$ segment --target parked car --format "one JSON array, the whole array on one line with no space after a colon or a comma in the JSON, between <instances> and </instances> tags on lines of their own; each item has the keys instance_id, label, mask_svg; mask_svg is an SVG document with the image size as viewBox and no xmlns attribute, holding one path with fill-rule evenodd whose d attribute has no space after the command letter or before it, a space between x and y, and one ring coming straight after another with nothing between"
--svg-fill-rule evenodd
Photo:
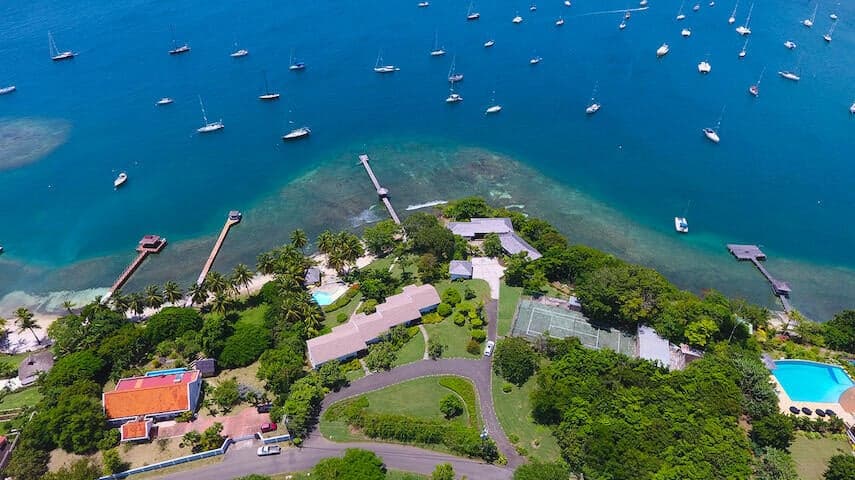
<instances>
[{"instance_id":1,"label":"parked car","mask_svg":"<svg viewBox=\"0 0 855 480\"><path fill-rule=\"evenodd\" d=\"M274 431L277 429L277 424L272 422L267 422L269 423L263 423L260 428L261 433L266 433Z\"/></svg>"},{"instance_id":2,"label":"parked car","mask_svg":"<svg viewBox=\"0 0 855 480\"><path fill-rule=\"evenodd\" d=\"M256 406L257 413L261 414L262 413L268 413L270 412L272 408L272 404L270 403L264 403L266 404L261 404Z\"/></svg>"},{"instance_id":3,"label":"parked car","mask_svg":"<svg viewBox=\"0 0 855 480\"><path fill-rule=\"evenodd\" d=\"M281 453L281 447L277 445L265 445L257 448L257 456L262 456L277 455Z\"/></svg>"},{"instance_id":4,"label":"parked car","mask_svg":"<svg viewBox=\"0 0 855 480\"><path fill-rule=\"evenodd\" d=\"M496 344L492 341L488 341L485 348L484 352L484 356L488 357L491 356L495 345Z\"/></svg>"}]
</instances>

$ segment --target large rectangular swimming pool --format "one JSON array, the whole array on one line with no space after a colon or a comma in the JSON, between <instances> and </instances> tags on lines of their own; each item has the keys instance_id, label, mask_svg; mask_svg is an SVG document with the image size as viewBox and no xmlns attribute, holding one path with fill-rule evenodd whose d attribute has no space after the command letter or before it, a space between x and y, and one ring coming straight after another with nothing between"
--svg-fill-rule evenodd
<instances>
[{"instance_id":1,"label":"large rectangular swimming pool","mask_svg":"<svg viewBox=\"0 0 855 480\"><path fill-rule=\"evenodd\" d=\"M820 363L802 360L781 360L775 361L776 369L772 372L787 394L793 401L816 402L826 402L833 403L838 402L839 398L842 393L855 385L853 381L841 367Z\"/></svg>"}]
</instances>

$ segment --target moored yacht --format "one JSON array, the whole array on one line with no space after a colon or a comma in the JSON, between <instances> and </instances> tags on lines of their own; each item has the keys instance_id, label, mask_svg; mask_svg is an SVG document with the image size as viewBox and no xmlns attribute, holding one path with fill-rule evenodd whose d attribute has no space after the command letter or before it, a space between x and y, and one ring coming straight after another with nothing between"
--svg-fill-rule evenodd
<instances>
[{"instance_id":1,"label":"moored yacht","mask_svg":"<svg viewBox=\"0 0 855 480\"><path fill-rule=\"evenodd\" d=\"M686 37L690 37L692 33L690 29L686 28L683 28L681 32L681 36Z\"/></svg>"},{"instance_id":2,"label":"moored yacht","mask_svg":"<svg viewBox=\"0 0 855 480\"><path fill-rule=\"evenodd\" d=\"M695 4L692 10L696 12L700 10L701 7L700 4Z\"/></svg>"},{"instance_id":3,"label":"moored yacht","mask_svg":"<svg viewBox=\"0 0 855 480\"><path fill-rule=\"evenodd\" d=\"M711 72L711 66L709 62L705 61L701 61L698 65L698 69L699 73L703 74L707 74Z\"/></svg>"},{"instance_id":4,"label":"moored yacht","mask_svg":"<svg viewBox=\"0 0 855 480\"><path fill-rule=\"evenodd\" d=\"M786 79L794 81L798 81L800 80L800 76L792 72L788 71L779 71L778 74L782 77Z\"/></svg>"},{"instance_id":5,"label":"moored yacht","mask_svg":"<svg viewBox=\"0 0 855 480\"><path fill-rule=\"evenodd\" d=\"M759 85L754 84L756 85L751 85L748 90L751 95L755 97L758 97L759 95Z\"/></svg>"},{"instance_id":6,"label":"moored yacht","mask_svg":"<svg viewBox=\"0 0 855 480\"><path fill-rule=\"evenodd\" d=\"M796 48L797 46L795 43L789 40L788 39L785 43L784 41L784 45L786 48L791 50Z\"/></svg>"},{"instance_id":7,"label":"moored yacht","mask_svg":"<svg viewBox=\"0 0 855 480\"><path fill-rule=\"evenodd\" d=\"M619 29L622 30L626 28L627 24L625 20L623 20L619 25Z\"/></svg>"},{"instance_id":8,"label":"moored yacht","mask_svg":"<svg viewBox=\"0 0 855 480\"><path fill-rule=\"evenodd\" d=\"M533 57L529 60L530 65L535 65L541 62L542 58L543 57L537 56Z\"/></svg>"},{"instance_id":9,"label":"moored yacht","mask_svg":"<svg viewBox=\"0 0 855 480\"><path fill-rule=\"evenodd\" d=\"M667 43L663 43L656 51L656 52L657 57L662 57L668 54L670 50L670 48Z\"/></svg>"},{"instance_id":10,"label":"moored yacht","mask_svg":"<svg viewBox=\"0 0 855 480\"><path fill-rule=\"evenodd\" d=\"M246 49L239 49L230 54L230 57L234 58L238 58L247 56L250 52Z\"/></svg>"},{"instance_id":11,"label":"moored yacht","mask_svg":"<svg viewBox=\"0 0 855 480\"><path fill-rule=\"evenodd\" d=\"M491 39L490 39L483 44L484 48L489 48L494 46L495 45L495 41Z\"/></svg>"},{"instance_id":12,"label":"moored yacht","mask_svg":"<svg viewBox=\"0 0 855 480\"><path fill-rule=\"evenodd\" d=\"M223 129L224 127L222 120L214 121L216 122L209 122L207 118L206 111L203 103L201 97L199 97L201 111L204 123L202 127L197 128L197 133L208 133L217 131Z\"/></svg>"},{"instance_id":13,"label":"moored yacht","mask_svg":"<svg viewBox=\"0 0 855 480\"><path fill-rule=\"evenodd\" d=\"M714 143L718 143L720 142L720 138L716 131L714 129L710 128L703 128L702 131L706 138L712 142Z\"/></svg>"},{"instance_id":14,"label":"moored yacht","mask_svg":"<svg viewBox=\"0 0 855 480\"><path fill-rule=\"evenodd\" d=\"M517 15L512 19L512 23L517 24L519 24L523 22L523 18L519 15Z\"/></svg>"},{"instance_id":15,"label":"moored yacht","mask_svg":"<svg viewBox=\"0 0 855 480\"><path fill-rule=\"evenodd\" d=\"M125 172L121 172L114 181L114 188L117 189L121 186L127 181L128 177L126 173Z\"/></svg>"},{"instance_id":16,"label":"moored yacht","mask_svg":"<svg viewBox=\"0 0 855 480\"><path fill-rule=\"evenodd\" d=\"M52 61L60 61L73 59L77 54L71 51L66 51L60 52L57 47L55 43L51 33L48 33L49 39L49 44L50 54Z\"/></svg>"},{"instance_id":17,"label":"moored yacht","mask_svg":"<svg viewBox=\"0 0 855 480\"><path fill-rule=\"evenodd\" d=\"M427 1L423 1L421 2L420 2L416 5L420 8L424 8L429 6L431 4Z\"/></svg>"},{"instance_id":18,"label":"moored yacht","mask_svg":"<svg viewBox=\"0 0 855 480\"><path fill-rule=\"evenodd\" d=\"M560 17L555 21L555 25L558 26L563 26L565 22L566 21L562 18L564 17Z\"/></svg>"},{"instance_id":19,"label":"moored yacht","mask_svg":"<svg viewBox=\"0 0 855 480\"><path fill-rule=\"evenodd\" d=\"M400 70L401 69L394 65L382 65L383 60L382 56L382 52L378 54L377 59L375 63L375 67L373 68L374 72L384 74L388 73L392 73Z\"/></svg>"},{"instance_id":20,"label":"moored yacht","mask_svg":"<svg viewBox=\"0 0 855 480\"><path fill-rule=\"evenodd\" d=\"M311 134L310 128L304 126L293 130L286 134L282 136L283 141L288 141L295 140L307 137Z\"/></svg>"},{"instance_id":21,"label":"moored yacht","mask_svg":"<svg viewBox=\"0 0 855 480\"><path fill-rule=\"evenodd\" d=\"M473 2L470 2L469 8L467 14L467 21L471 21L478 20L480 17L480 13L476 11L473 11Z\"/></svg>"},{"instance_id":22,"label":"moored yacht","mask_svg":"<svg viewBox=\"0 0 855 480\"><path fill-rule=\"evenodd\" d=\"M853 102L849 109L850 113L851 114L855 114L855 102Z\"/></svg>"},{"instance_id":23,"label":"moored yacht","mask_svg":"<svg viewBox=\"0 0 855 480\"><path fill-rule=\"evenodd\" d=\"M801 22L805 27L810 28L814 25L814 23L816 16L819 4L817 3L815 7L814 11L811 17L807 19L805 19Z\"/></svg>"},{"instance_id":24,"label":"moored yacht","mask_svg":"<svg viewBox=\"0 0 855 480\"><path fill-rule=\"evenodd\" d=\"M430 56L435 57L442 56L446 54L446 52L443 47L439 47L438 40L438 34L435 34L435 42L433 50L430 51Z\"/></svg>"},{"instance_id":25,"label":"moored yacht","mask_svg":"<svg viewBox=\"0 0 855 480\"><path fill-rule=\"evenodd\" d=\"M489 107L485 110L485 114L495 114L501 112L502 108L502 106L497 104L498 105L493 105Z\"/></svg>"},{"instance_id":26,"label":"moored yacht","mask_svg":"<svg viewBox=\"0 0 855 480\"><path fill-rule=\"evenodd\" d=\"M462 101L463 100L462 96L454 92L453 88L452 88L449 95L444 102L449 103L457 103Z\"/></svg>"},{"instance_id":27,"label":"moored yacht","mask_svg":"<svg viewBox=\"0 0 855 480\"><path fill-rule=\"evenodd\" d=\"M685 217L674 217L675 230L679 233L688 233L689 231L688 225L687 221Z\"/></svg>"},{"instance_id":28,"label":"moored yacht","mask_svg":"<svg viewBox=\"0 0 855 480\"><path fill-rule=\"evenodd\" d=\"M839 18L838 17L835 13L831 13L829 16L830 19L835 21Z\"/></svg>"},{"instance_id":29,"label":"moored yacht","mask_svg":"<svg viewBox=\"0 0 855 480\"><path fill-rule=\"evenodd\" d=\"M0 95L3 95L11 93L17 90L15 85L11 85L6 87L0 88Z\"/></svg>"},{"instance_id":30,"label":"moored yacht","mask_svg":"<svg viewBox=\"0 0 855 480\"><path fill-rule=\"evenodd\" d=\"M162 98L156 102L156 106L163 106L168 105L173 103L174 101L172 98L168 97L164 97Z\"/></svg>"},{"instance_id":31,"label":"moored yacht","mask_svg":"<svg viewBox=\"0 0 855 480\"><path fill-rule=\"evenodd\" d=\"M601 104L595 102L591 104L585 110L586 114L590 115L595 113L599 111L601 108Z\"/></svg>"}]
</instances>

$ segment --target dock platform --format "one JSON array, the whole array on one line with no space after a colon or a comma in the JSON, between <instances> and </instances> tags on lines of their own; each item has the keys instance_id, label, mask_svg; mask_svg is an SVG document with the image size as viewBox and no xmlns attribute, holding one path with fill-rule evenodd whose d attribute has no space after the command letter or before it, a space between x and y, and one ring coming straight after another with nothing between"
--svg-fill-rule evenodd
<instances>
[{"instance_id":1,"label":"dock platform","mask_svg":"<svg viewBox=\"0 0 855 480\"><path fill-rule=\"evenodd\" d=\"M227 235L231 228L242 220L242 213L236 210L232 210L229 214L225 223L199 276L197 279L197 285L202 285L216 258L225 240Z\"/></svg>"},{"instance_id":2,"label":"dock platform","mask_svg":"<svg viewBox=\"0 0 855 480\"><path fill-rule=\"evenodd\" d=\"M389 195L389 190L381 185L377 179L369 163L369 157L365 154L361 154L359 157L359 161L365 169L373 185L378 196L386 208L394 222L400 226L401 222L388 197Z\"/></svg>"},{"instance_id":3,"label":"dock platform","mask_svg":"<svg viewBox=\"0 0 855 480\"><path fill-rule=\"evenodd\" d=\"M167 239L156 235L145 235L138 243L136 250L138 253L136 257L132 262L122 273L110 288L107 294L102 297L102 303L106 302L114 292L118 290L124 286L133 274L142 264L148 255L160 253L164 249L167 244Z\"/></svg>"},{"instance_id":4,"label":"dock platform","mask_svg":"<svg viewBox=\"0 0 855 480\"><path fill-rule=\"evenodd\" d=\"M754 245L728 244L727 247L730 253L739 261L750 261L761 273L769 283L774 294L779 297L785 311L789 313L792 309L789 303L788 298L791 292L791 287L784 281L775 278L760 262L766 260L767 256L758 246Z\"/></svg>"}]
</instances>

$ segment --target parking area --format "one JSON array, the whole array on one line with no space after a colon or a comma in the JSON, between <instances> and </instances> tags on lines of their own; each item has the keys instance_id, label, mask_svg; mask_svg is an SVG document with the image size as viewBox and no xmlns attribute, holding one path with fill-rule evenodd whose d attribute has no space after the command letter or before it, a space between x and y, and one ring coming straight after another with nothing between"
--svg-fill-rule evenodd
<instances>
[{"instance_id":1,"label":"parking area","mask_svg":"<svg viewBox=\"0 0 855 480\"><path fill-rule=\"evenodd\" d=\"M227 416L218 416L200 415L194 422L177 422L173 421L157 423L157 438L179 437L192 430L202 432L216 422L223 424L222 435L237 438L254 434L260 430L260 426L264 423L270 422L269 414L265 413L259 414L254 407L248 406L243 409ZM277 432L286 433L284 427L280 426Z\"/></svg>"},{"instance_id":2,"label":"parking area","mask_svg":"<svg viewBox=\"0 0 855 480\"><path fill-rule=\"evenodd\" d=\"M485 280L490 286L490 297L495 300L499 298L500 280L504 273L504 268L499 264L498 259L482 257L473 257L471 260L473 271L472 278Z\"/></svg>"}]
</instances>

